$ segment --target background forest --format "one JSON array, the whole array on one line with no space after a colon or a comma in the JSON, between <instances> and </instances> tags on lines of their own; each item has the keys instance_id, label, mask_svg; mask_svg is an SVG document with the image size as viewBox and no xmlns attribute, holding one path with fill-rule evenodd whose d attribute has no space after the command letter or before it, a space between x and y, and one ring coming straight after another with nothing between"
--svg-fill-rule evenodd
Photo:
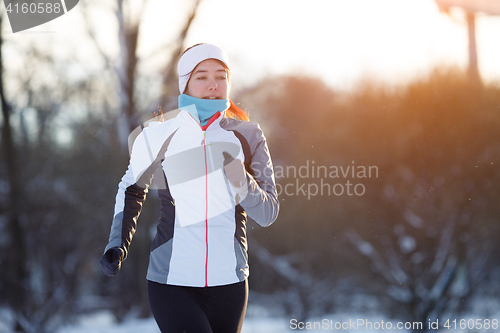
<instances>
[{"instance_id":1,"label":"background forest","mask_svg":"<svg viewBox=\"0 0 500 333\"><path fill-rule=\"evenodd\" d=\"M500 88L499 84L470 82L465 70L442 66L398 86L378 83L376 79L360 81L351 91L337 91L315 77L303 75L271 76L249 86L241 87L231 96L265 131L274 163L280 192L281 211L277 221L267 229L249 221L250 303L266 305L270 314L303 320L351 307L359 312L377 311L389 317L422 322L470 311L473 300L499 297L500 259L499 253L500 179ZM101 48L101 61L91 70L75 55L60 59L34 44L0 44L2 110L0 160L0 303L2 320L21 332L51 332L79 315L109 308L119 321L128 316L149 317L145 280L149 249L157 222L158 201L153 190L149 194L127 259L117 277L107 278L98 265L109 234L118 182L126 170L128 158L127 138L129 131L161 110L174 110L177 95L175 64L196 11L199 0L188 14L158 75L141 72L136 51L140 22L127 19L127 12L120 5L115 10L119 27L117 39L122 51L117 62ZM4 51L7 45L11 53L30 59L21 67L8 67ZM357 302L361 294L372 302Z\"/></svg>"}]
</instances>

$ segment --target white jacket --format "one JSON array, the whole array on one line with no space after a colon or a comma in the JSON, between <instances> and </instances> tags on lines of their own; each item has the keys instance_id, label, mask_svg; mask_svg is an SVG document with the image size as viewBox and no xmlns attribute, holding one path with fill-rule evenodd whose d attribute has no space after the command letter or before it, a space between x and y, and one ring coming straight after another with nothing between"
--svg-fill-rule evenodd
<instances>
[{"instance_id":1,"label":"white jacket","mask_svg":"<svg viewBox=\"0 0 500 333\"><path fill-rule=\"evenodd\" d=\"M242 281L248 277L246 226L247 215L262 226L269 226L277 218L279 207L271 158L265 138L258 124L226 117L224 112L204 130L187 111L181 110L176 117L163 122L153 122L138 135L133 144L129 166L119 185L109 242L105 250L114 247L122 248L126 256L146 194L153 178L161 201L161 212L156 236L152 244L147 279L153 281L166 284L198 287L224 285ZM247 173L248 194L239 203L235 201L237 192L226 178L224 171L224 152L244 162Z\"/></svg>"}]
</instances>

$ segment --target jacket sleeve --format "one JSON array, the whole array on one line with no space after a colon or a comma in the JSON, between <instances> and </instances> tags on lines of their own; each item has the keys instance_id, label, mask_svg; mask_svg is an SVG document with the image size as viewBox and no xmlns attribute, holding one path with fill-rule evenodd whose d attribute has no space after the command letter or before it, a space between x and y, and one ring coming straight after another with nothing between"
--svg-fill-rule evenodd
<instances>
[{"instance_id":1,"label":"jacket sleeve","mask_svg":"<svg viewBox=\"0 0 500 333\"><path fill-rule=\"evenodd\" d=\"M266 139L259 126L250 139L249 142L252 153L249 169L247 173L248 190L248 194L240 204L251 218L261 226L266 227L270 225L276 220L279 210L279 204L275 181L273 166Z\"/></svg>"},{"instance_id":2,"label":"jacket sleeve","mask_svg":"<svg viewBox=\"0 0 500 333\"><path fill-rule=\"evenodd\" d=\"M109 240L104 252L111 248L116 247L121 248L124 252L124 258L127 257L129 245L135 233L138 219L152 179L154 170L156 166L151 156L151 152L144 131L139 134L135 140L131 151L129 164L126 172L119 183L114 212L114 217L112 222Z\"/></svg>"}]
</instances>

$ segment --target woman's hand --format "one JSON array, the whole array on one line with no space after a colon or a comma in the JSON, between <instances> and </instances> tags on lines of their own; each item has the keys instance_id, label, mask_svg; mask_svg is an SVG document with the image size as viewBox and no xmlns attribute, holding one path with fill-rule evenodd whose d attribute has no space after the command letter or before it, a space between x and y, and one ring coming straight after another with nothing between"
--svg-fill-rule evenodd
<instances>
[{"instance_id":1,"label":"woman's hand","mask_svg":"<svg viewBox=\"0 0 500 333\"><path fill-rule=\"evenodd\" d=\"M121 263L124 257L124 252L121 248L115 247L109 249L102 257L100 261L101 268L105 274L109 276L113 276L118 273L121 267Z\"/></svg>"},{"instance_id":2,"label":"woman's hand","mask_svg":"<svg viewBox=\"0 0 500 333\"><path fill-rule=\"evenodd\" d=\"M224 161L224 172L231 185L233 189L236 193L235 198L236 204L238 204L245 198L248 193L248 188L246 172L245 167L242 161L238 159L234 159L229 153L223 151Z\"/></svg>"}]
</instances>

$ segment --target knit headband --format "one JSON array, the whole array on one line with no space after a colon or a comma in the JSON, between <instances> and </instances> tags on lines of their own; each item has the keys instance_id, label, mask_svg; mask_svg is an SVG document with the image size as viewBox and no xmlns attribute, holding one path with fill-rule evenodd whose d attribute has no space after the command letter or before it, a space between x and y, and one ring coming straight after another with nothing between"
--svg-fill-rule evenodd
<instances>
[{"instance_id":1,"label":"knit headband","mask_svg":"<svg viewBox=\"0 0 500 333\"><path fill-rule=\"evenodd\" d=\"M228 56L225 51L216 46L212 44L203 43L203 44L198 45L191 48L184 53L179 60L177 67L179 78L179 89L181 94L183 94L190 77L191 73L198 64L203 61L209 59L216 59L221 61L229 68Z\"/></svg>"}]
</instances>

